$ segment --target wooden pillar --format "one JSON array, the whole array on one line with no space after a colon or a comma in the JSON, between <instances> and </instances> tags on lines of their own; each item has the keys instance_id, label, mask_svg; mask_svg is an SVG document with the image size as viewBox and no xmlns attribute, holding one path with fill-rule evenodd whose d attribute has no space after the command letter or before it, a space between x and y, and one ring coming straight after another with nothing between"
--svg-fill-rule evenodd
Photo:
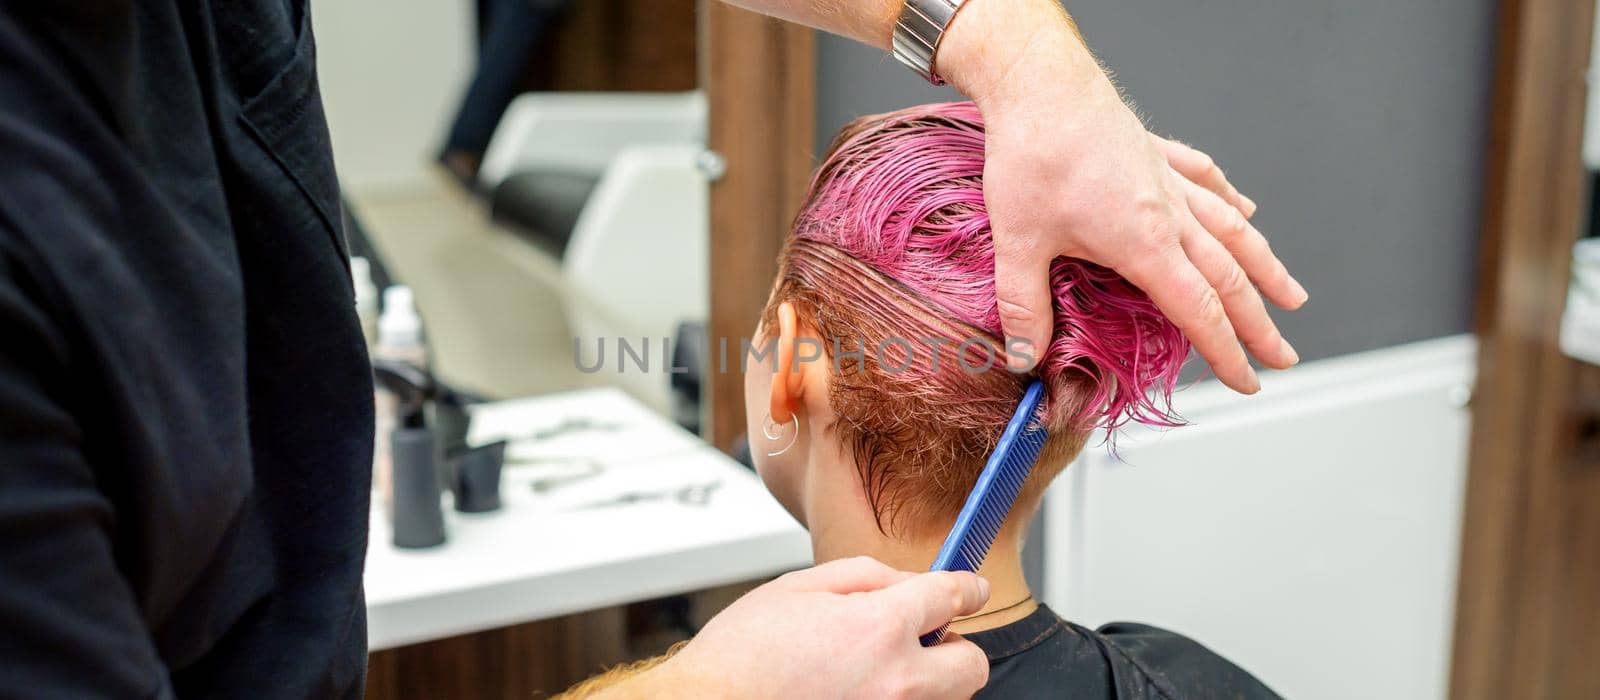
<instances>
[{"instance_id":1,"label":"wooden pillar","mask_svg":"<svg viewBox=\"0 0 1600 700\"><path fill-rule=\"evenodd\" d=\"M775 275L777 254L803 192L812 162L814 119L814 39L810 29L769 19L715 0L704 0L703 13L702 81L710 105L710 147L725 160L725 175L711 187L711 294L708 330L711 342L709 440L726 451L736 436L744 432L743 379L739 369L740 338L749 338ZM728 346L726 367L720 362L719 343L726 338Z\"/></svg>"},{"instance_id":2,"label":"wooden pillar","mask_svg":"<svg viewBox=\"0 0 1600 700\"><path fill-rule=\"evenodd\" d=\"M1594 450L1600 409L1600 371L1563 357L1556 340L1568 282L1571 247L1583 226L1586 179L1580 159L1594 0L1505 0L1501 3L1476 320L1481 346L1474 408L1450 695L1461 700L1600 697L1600 519L1600 452Z\"/></svg>"}]
</instances>

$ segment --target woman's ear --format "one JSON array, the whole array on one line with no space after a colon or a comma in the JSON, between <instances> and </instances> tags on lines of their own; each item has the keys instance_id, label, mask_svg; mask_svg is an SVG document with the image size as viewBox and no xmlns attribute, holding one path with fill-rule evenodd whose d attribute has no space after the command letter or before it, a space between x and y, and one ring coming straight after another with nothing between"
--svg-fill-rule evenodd
<instances>
[{"instance_id":1,"label":"woman's ear","mask_svg":"<svg viewBox=\"0 0 1600 700\"><path fill-rule=\"evenodd\" d=\"M796 409L800 404L805 388L805 368L797 353L802 332L797 313L792 303L784 302L779 305L777 312L777 328L768 331L776 330L777 371L773 377L770 398L770 412L773 421L781 425L791 421Z\"/></svg>"}]
</instances>

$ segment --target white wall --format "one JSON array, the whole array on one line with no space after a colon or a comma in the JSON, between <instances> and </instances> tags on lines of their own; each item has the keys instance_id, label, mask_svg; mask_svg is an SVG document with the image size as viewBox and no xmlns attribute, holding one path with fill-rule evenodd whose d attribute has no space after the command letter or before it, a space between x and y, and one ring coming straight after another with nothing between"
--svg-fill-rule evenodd
<instances>
[{"instance_id":1,"label":"white wall","mask_svg":"<svg viewBox=\"0 0 1600 700\"><path fill-rule=\"evenodd\" d=\"M1132 430L1117 443L1122 464L1099 449L1086 452L1053 486L1046 507L1046 601L1065 617L1093 627L1114 620L1146 622L1187 634L1239 663L1288 698L1443 698L1446 693L1469 419L1465 405L1474 371L1474 340L1458 336L1315 362L1263 377L1263 391L1253 398L1234 395L1211 382L1178 394L1176 405L1193 425L1169 431Z\"/></svg>"},{"instance_id":2,"label":"white wall","mask_svg":"<svg viewBox=\"0 0 1600 700\"><path fill-rule=\"evenodd\" d=\"M345 187L355 191L410 188L423 183L473 69L475 44L474 3L470 0L322 0L311 3L318 44L318 65L339 174Z\"/></svg>"}]
</instances>

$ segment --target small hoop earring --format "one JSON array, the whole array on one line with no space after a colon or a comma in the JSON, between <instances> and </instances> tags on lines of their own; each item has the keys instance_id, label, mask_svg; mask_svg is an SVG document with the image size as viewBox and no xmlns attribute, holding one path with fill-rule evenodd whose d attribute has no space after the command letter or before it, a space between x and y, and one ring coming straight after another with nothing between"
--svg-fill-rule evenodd
<instances>
[{"instance_id":1,"label":"small hoop earring","mask_svg":"<svg viewBox=\"0 0 1600 700\"><path fill-rule=\"evenodd\" d=\"M782 426L776 423L769 412L766 416L763 427L763 435L770 441L776 441L782 437ZM794 427L794 433L788 444L776 451L767 452L767 456L774 457L782 455L795 445L797 441L800 427L797 414L791 414ZM776 429L779 434L773 434Z\"/></svg>"}]
</instances>

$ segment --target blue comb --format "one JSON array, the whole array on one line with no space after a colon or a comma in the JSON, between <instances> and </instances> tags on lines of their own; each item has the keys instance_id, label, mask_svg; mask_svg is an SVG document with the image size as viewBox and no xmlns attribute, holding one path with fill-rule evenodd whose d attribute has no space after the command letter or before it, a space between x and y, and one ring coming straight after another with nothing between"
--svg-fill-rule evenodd
<instances>
[{"instance_id":1,"label":"blue comb","mask_svg":"<svg viewBox=\"0 0 1600 700\"><path fill-rule=\"evenodd\" d=\"M929 571L977 571L1001 528L1022 486L1034 465L1048 434L1039 423L1037 414L1043 398L1043 384L1036 379L1029 385L974 486ZM922 647L932 646L941 642L948 625L920 637Z\"/></svg>"}]
</instances>

